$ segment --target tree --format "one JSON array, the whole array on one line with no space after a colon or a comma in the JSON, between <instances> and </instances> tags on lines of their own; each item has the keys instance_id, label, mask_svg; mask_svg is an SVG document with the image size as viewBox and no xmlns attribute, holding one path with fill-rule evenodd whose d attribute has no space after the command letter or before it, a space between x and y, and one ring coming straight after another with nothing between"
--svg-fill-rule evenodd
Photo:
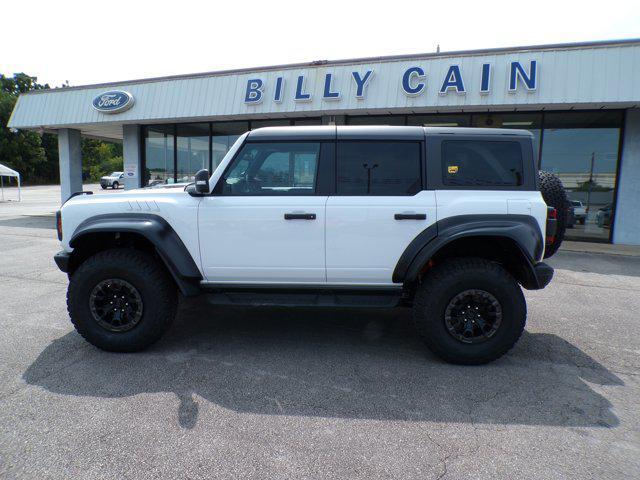
<instances>
[{"instance_id":1,"label":"tree","mask_svg":"<svg viewBox=\"0 0 640 480\"><path fill-rule=\"evenodd\" d=\"M57 136L49 133L38 134L29 130L12 131L6 126L17 99L18 95L34 90L49 89L49 84L38 84L37 78L21 73L17 73L10 77L0 74L0 162L20 172L24 183L59 183L59 165ZM82 142L83 166L83 179L90 179L96 182L103 175L112 171L122 169L122 148L120 144L110 143L84 138ZM62 88L69 85L65 84Z\"/></svg>"},{"instance_id":2,"label":"tree","mask_svg":"<svg viewBox=\"0 0 640 480\"><path fill-rule=\"evenodd\" d=\"M34 90L48 89L51 87L47 84L37 84L37 77L32 77L22 73L17 73L11 78L7 77L4 75L0 74L0 90L1 90L17 97L20 93L25 93Z\"/></svg>"},{"instance_id":3,"label":"tree","mask_svg":"<svg viewBox=\"0 0 640 480\"><path fill-rule=\"evenodd\" d=\"M99 181L100 177L113 171L122 170L123 166L122 151L122 144L109 143L93 139L88 139L84 138L82 142L83 170L83 177L95 181Z\"/></svg>"},{"instance_id":4,"label":"tree","mask_svg":"<svg viewBox=\"0 0 640 480\"><path fill-rule=\"evenodd\" d=\"M10 78L0 74L0 158L3 163L21 173L22 178L26 182L39 181L47 169L47 160L40 136L36 133L31 131L12 131L6 126L19 94L36 89L49 88L48 85L39 85L35 77L31 77L23 73L19 73Z\"/></svg>"},{"instance_id":5,"label":"tree","mask_svg":"<svg viewBox=\"0 0 640 480\"><path fill-rule=\"evenodd\" d=\"M0 93L0 158L3 163L21 173L22 176L26 182L37 177L41 168L46 164L46 158L44 149L42 147L40 138L36 133L28 131L12 131L6 126L16 101L15 96L3 90Z\"/></svg>"}]
</instances>

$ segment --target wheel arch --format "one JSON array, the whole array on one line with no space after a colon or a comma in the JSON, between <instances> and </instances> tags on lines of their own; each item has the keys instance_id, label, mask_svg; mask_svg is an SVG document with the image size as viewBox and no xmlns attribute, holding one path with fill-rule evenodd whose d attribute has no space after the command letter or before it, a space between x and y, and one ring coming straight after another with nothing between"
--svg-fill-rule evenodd
<instances>
[{"instance_id":1,"label":"wheel arch","mask_svg":"<svg viewBox=\"0 0 640 480\"><path fill-rule=\"evenodd\" d=\"M446 258L466 256L484 258L501 263L526 289L540 288L534 267L535 263L542 257L543 247L543 237L537 222L533 217L525 215L465 215L453 217L437 222L418 235L404 251L393 272L393 283L402 283L408 286L414 285L432 264Z\"/></svg>"},{"instance_id":2,"label":"wheel arch","mask_svg":"<svg viewBox=\"0 0 640 480\"><path fill-rule=\"evenodd\" d=\"M164 218L151 214L104 214L87 219L78 226L70 239L69 244L73 249L69 262L68 273L71 274L88 257L98 252L109 248L130 247L154 253L171 275L182 293L187 296L199 293L199 283L202 277L193 258L176 232Z\"/></svg>"}]
</instances>

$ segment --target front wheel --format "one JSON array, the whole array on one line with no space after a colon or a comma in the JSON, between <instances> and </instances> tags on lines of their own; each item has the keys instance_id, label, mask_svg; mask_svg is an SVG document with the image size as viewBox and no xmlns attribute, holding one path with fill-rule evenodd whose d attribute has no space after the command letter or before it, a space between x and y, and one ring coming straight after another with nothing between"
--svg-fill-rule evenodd
<instances>
[{"instance_id":1,"label":"front wheel","mask_svg":"<svg viewBox=\"0 0 640 480\"><path fill-rule=\"evenodd\" d=\"M481 258L459 258L445 261L433 268L423 279L417 290L414 302L414 322L419 333L431 351L449 363L470 365L487 363L500 357L510 350L522 334L526 321L526 303L520 287L515 279L500 265Z\"/></svg>"},{"instance_id":2,"label":"front wheel","mask_svg":"<svg viewBox=\"0 0 640 480\"><path fill-rule=\"evenodd\" d=\"M107 188L107 186L105 185L101 185L101 187L103 190Z\"/></svg>"},{"instance_id":3,"label":"front wheel","mask_svg":"<svg viewBox=\"0 0 640 480\"><path fill-rule=\"evenodd\" d=\"M87 341L103 350L121 352L131 352L141 350L156 342L167 330L175 317L177 308L177 290L172 280L161 264L148 253L131 249L111 249L96 254L85 261L71 276L67 296L67 304L70 318L76 329Z\"/></svg>"}]
</instances>

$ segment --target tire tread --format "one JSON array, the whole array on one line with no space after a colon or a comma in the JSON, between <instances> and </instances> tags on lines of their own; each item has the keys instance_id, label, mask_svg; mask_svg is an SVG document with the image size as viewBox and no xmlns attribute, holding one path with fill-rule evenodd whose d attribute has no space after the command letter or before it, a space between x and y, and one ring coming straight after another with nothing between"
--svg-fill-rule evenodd
<instances>
[{"instance_id":1,"label":"tire tread","mask_svg":"<svg viewBox=\"0 0 640 480\"><path fill-rule=\"evenodd\" d=\"M490 362L504 355L512 348L522 335L526 322L526 304L521 290L517 282L503 267L496 263L485 259L472 257L465 257L446 260L432 269L423 279L416 292L414 300L414 324L418 333L431 351L444 360L451 363L469 365L476 365ZM517 335L499 348L483 355L472 358L463 358L445 349L434 337L431 331L434 319L430 317L431 301L438 285L442 284L453 275L460 276L467 274L471 270L480 270L484 273L488 273L502 278L517 288L517 300L524 312L519 319L519 323L516 327Z\"/></svg>"},{"instance_id":2,"label":"tire tread","mask_svg":"<svg viewBox=\"0 0 640 480\"><path fill-rule=\"evenodd\" d=\"M69 286L67 290L67 310L72 323L77 332L86 340L104 350L123 352L131 352L141 350L158 340L170 326L177 312L177 291L173 281L161 265L148 253L130 248L117 248L99 252L85 260L70 278ZM154 316L153 321L147 326L148 331L145 337L134 343L124 342L113 345L100 345L93 341L85 325L74 316L74 301L81 300L75 298L76 294L86 275L105 267L105 266L124 265L140 273L158 293L153 302L161 313Z\"/></svg>"}]
</instances>

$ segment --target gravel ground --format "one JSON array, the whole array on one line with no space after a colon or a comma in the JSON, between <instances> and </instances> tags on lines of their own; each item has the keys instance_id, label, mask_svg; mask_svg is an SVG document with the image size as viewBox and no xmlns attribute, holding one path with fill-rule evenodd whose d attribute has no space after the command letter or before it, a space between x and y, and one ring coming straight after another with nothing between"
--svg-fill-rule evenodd
<instances>
[{"instance_id":1,"label":"gravel ground","mask_svg":"<svg viewBox=\"0 0 640 480\"><path fill-rule=\"evenodd\" d=\"M599 479L640 478L640 319L640 258L561 252L551 262L557 270L555 281L544 291L528 292L529 318L526 334L508 356L484 367L447 366L424 349L411 326L410 311L390 311L218 308L199 300L183 301L176 324L161 342L142 354L108 354L85 343L71 328L65 306L66 276L57 270L51 257L59 249L51 217L0 216L0 306L0 478L214 478L231 479L302 478Z\"/></svg>"}]
</instances>

